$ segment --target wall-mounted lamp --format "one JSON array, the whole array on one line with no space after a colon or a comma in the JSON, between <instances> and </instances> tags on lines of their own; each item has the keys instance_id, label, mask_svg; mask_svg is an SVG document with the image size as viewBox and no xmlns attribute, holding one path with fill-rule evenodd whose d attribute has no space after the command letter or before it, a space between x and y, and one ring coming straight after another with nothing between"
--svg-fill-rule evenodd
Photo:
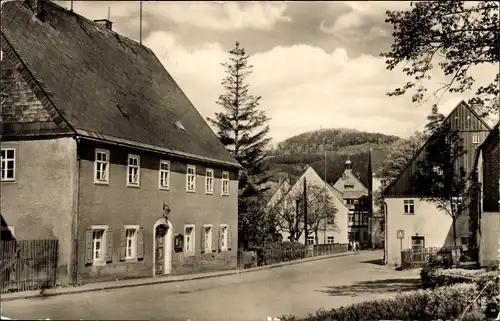
<instances>
[{"instance_id":1,"label":"wall-mounted lamp","mask_svg":"<svg viewBox=\"0 0 500 321\"><path fill-rule=\"evenodd\" d=\"M168 218L168 214L172 211L171 210L168 204L164 203L163 204L163 217L167 219Z\"/></svg>"}]
</instances>

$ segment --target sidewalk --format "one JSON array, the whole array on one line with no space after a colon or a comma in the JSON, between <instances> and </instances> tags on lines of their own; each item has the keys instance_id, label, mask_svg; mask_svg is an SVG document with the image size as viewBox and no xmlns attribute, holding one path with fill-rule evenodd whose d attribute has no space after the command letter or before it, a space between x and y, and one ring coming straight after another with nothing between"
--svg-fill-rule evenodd
<instances>
[{"instance_id":1,"label":"sidewalk","mask_svg":"<svg viewBox=\"0 0 500 321\"><path fill-rule=\"evenodd\" d=\"M40 294L40 290L19 292L1 294L1 301L9 301L21 299L27 299L31 298L52 296L66 294L72 294L121 288L141 286L151 285L164 283L177 282L217 277L247 273L284 266L292 265L319 260L358 254L360 252L344 252L334 254L307 258L299 260L283 262L271 265L257 267L246 269L231 270L203 273L185 275L165 276L131 279L119 280L106 282L92 283L76 286L65 287L46 289L43 294Z\"/></svg>"}]
</instances>

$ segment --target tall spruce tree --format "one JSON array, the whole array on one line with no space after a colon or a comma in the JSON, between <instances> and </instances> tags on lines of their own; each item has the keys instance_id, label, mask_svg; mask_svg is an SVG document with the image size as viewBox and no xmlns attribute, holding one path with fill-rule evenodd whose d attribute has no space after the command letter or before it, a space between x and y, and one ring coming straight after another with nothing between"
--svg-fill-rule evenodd
<instances>
[{"instance_id":1,"label":"tall spruce tree","mask_svg":"<svg viewBox=\"0 0 500 321\"><path fill-rule=\"evenodd\" d=\"M269 180L268 169L264 161L266 156L265 149L271 139L267 137L269 131L268 118L263 110L258 109L261 96L254 96L249 94L249 85L245 82L252 71L253 66L248 63L249 56L237 41L235 47L229 51L229 63L222 63L226 70L226 76L221 83L225 91L217 100L217 104L223 107L223 111L215 114L215 118L206 118L209 122L217 128L217 134L220 140L235 158L244 167L244 172L240 179L240 187L245 188L245 196L254 194L262 191L262 185Z\"/></svg>"},{"instance_id":2,"label":"tall spruce tree","mask_svg":"<svg viewBox=\"0 0 500 321\"><path fill-rule=\"evenodd\" d=\"M249 95L249 85L245 82L252 71L253 66L248 63L249 57L237 41L235 47L229 51L229 61L221 65L225 67L226 75L222 82L225 92L218 97L217 104L223 108L222 112L215 113L215 118L206 118L216 129L216 134L227 149L243 167L239 180L239 239L245 248L265 238L261 235L266 233L266 227L256 225L265 223L263 204L256 205L257 200L262 200L261 193L266 190L265 184L270 178L269 168L265 160L266 156L265 150L270 140L267 136L269 132L269 120L264 111L259 109L260 96ZM262 218L257 220L256 216Z\"/></svg>"}]
</instances>

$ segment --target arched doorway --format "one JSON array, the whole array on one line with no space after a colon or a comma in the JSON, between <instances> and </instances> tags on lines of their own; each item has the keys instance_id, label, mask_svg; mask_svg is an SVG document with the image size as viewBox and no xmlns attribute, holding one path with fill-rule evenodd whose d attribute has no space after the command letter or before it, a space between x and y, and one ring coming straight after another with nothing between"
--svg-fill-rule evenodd
<instances>
[{"instance_id":1,"label":"arched doorway","mask_svg":"<svg viewBox=\"0 0 500 321\"><path fill-rule=\"evenodd\" d=\"M172 241L173 231L172 224L167 220L165 218L161 218L154 224L153 229L153 244L154 248L153 257L153 275L163 275L170 274L172 269L172 249L173 239Z\"/></svg>"}]
</instances>

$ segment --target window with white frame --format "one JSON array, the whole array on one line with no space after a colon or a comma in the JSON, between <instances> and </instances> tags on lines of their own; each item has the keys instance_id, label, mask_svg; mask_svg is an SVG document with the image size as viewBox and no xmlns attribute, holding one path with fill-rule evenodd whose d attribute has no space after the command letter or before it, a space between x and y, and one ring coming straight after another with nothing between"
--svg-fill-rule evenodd
<instances>
[{"instance_id":1,"label":"window with white frame","mask_svg":"<svg viewBox=\"0 0 500 321\"><path fill-rule=\"evenodd\" d=\"M125 226L125 258L128 259L133 259L137 258L137 242L138 226Z\"/></svg>"},{"instance_id":2,"label":"window with white frame","mask_svg":"<svg viewBox=\"0 0 500 321\"><path fill-rule=\"evenodd\" d=\"M212 169L206 169L205 184L206 194L213 194L214 184L214 170Z\"/></svg>"},{"instance_id":3,"label":"window with white frame","mask_svg":"<svg viewBox=\"0 0 500 321\"><path fill-rule=\"evenodd\" d=\"M136 155L132 155L130 154L128 155L127 176L127 186L139 186L140 184L140 157Z\"/></svg>"},{"instance_id":4,"label":"window with white frame","mask_svg":"<svg viewBox=\"0 0 500 321\"><path fill-rule=\"evenodd\" d=\"M473 134L472 137L472 143L475 144L479 144L479 134Z\"/></svg>"},{"instance_id":5,"label":"window with white frame","mask_svg":"<svg viewBox=\"0 0 500 321\"><path fill-rule=\"evenodd\" d=\"M354 214L349 214L349 221L351 224L354 220Z\"/></svg>"},{"instance_id":6,"label":"window with white frame","mask_svg":"<svg viewBox=\"0 0 500 321\"><path fill-rule=\"evenodd\" d=\"M94 174L95 172L94 179L95 183L98 183L105 184L109 183L109 151L107 150L99 149L95 149L95 153Z\"/></svg>"},{"instance_id":7,"label":"window with white frame","mask_svg":"<svg viewBox=\"0 0 500 321\"><path fill-rule=\"evenodd\" d=\"M196 188L196 167L193 165L189 165L187 166L186 185L186 190L189 192L194 192Z\"/></svg>"},{"instance_id":8,"label":"window with white frame","mask_svg":"<svg viewBox=\"0 0 500 321\"><path fill-rule=\"evenodd\" d=\"M204 228L204 246L205 248L203 249L205 253L213 252L212 251L212 245L213 231L213 227L210 225L205 225Z\"/></svg>"},{"instance_id":9,"label":"window with white frame","mask_svg":"<svg viewBox=\"0 0 500 321\"><path fill-rule=\"evenodd\" d=\"M170 161L161 160L160 162L159 175L159 188L162 189L169 189L170 175Z\"/></svg>"},{"instance_id":10,"label":"window with white frame","mask_svg":"<svg viewBox=\"0 0 500 321\"><path fill-rule=\"evenodd\" d=\"M194 254L195 246L195 226L193 225L185 225L184 232L184 250L186 254Z\"/></svg>"},{"instance_id":11,"label":"window with white frame","mask_svg":"<svg viewBox=\"0 0 500 321\"><path fill-rule=\"evenodd\" d=\"M228 249L229 233L229 229L227 225L224 224L220 226L220 246L222 251L227 251Z\"/></svg>"},{"instance_id":12,"label":"window with white frame","mask_svg":"<svg viewBox=\"0 0 500 321\"><path fill-rule=\"evenodd\" d=\"M404 200L404 214L413 214L415 213L414 208L414 200Z\"/></svg>"},{"instance_id":13,"label":"window with white frame","mask_svg":"<svg viewBox=\"0 0 500 321\"><path fill-rule=\"evenodd\" d=\"M308 236L307 239L307 245L313 245L315 243L314 240L314 236Z\"/></svg>"},{"instance_id":14,"label":"window with white frame","mask_svg":"<svg viewBox=\"0 0 500 321\"><path fill-rule=\"evenodd\" d=\"M222 195L229 195L229 172L223 171L222 174L222 180L221 178L222 184Z\"/></svg>"},{"instance_id":15,"label":"window with white frame","mask_svg":"<svg viewBox=\"0 0 500 321\"><path fill-rule=\"evenodd\" d=\"M93 227L92 230L93 243L92 244L92 253L93 261L96 262L101 262L105 260L106 240L106 232L107 228L103 226L98 226L100 227Z\"/></svg>"},{"instance_id":16,"label":"window with white frame","mask_svg":"<svg viewBox=\"0 0 500 321\"><path fill-rule=\"evenodd\" d=\"M452 197L451 204L452 215L453 214L459 213L460 210L461 212L462 206L462 197Z\"/></svg>"},{"instance_id":17,"label":"window with white frame","mask_svg":"<svg viewBox=\"0 0 500 321\"><path fill-rule=\"evenodd\" d=\"M327 236L327 243L329 244L333 244L334 242L334 236Z\"/></svg>"},{"instance_id":18,"label":"window with white frame","mask_svg":"<svg viewBox=\"0 0 500 321\"><path fill-rule=\"evenodd\" d=\"M13 148L2 148L1 151L1 181L15 181L15 149Z\"/></svg>"}]
</instances>

